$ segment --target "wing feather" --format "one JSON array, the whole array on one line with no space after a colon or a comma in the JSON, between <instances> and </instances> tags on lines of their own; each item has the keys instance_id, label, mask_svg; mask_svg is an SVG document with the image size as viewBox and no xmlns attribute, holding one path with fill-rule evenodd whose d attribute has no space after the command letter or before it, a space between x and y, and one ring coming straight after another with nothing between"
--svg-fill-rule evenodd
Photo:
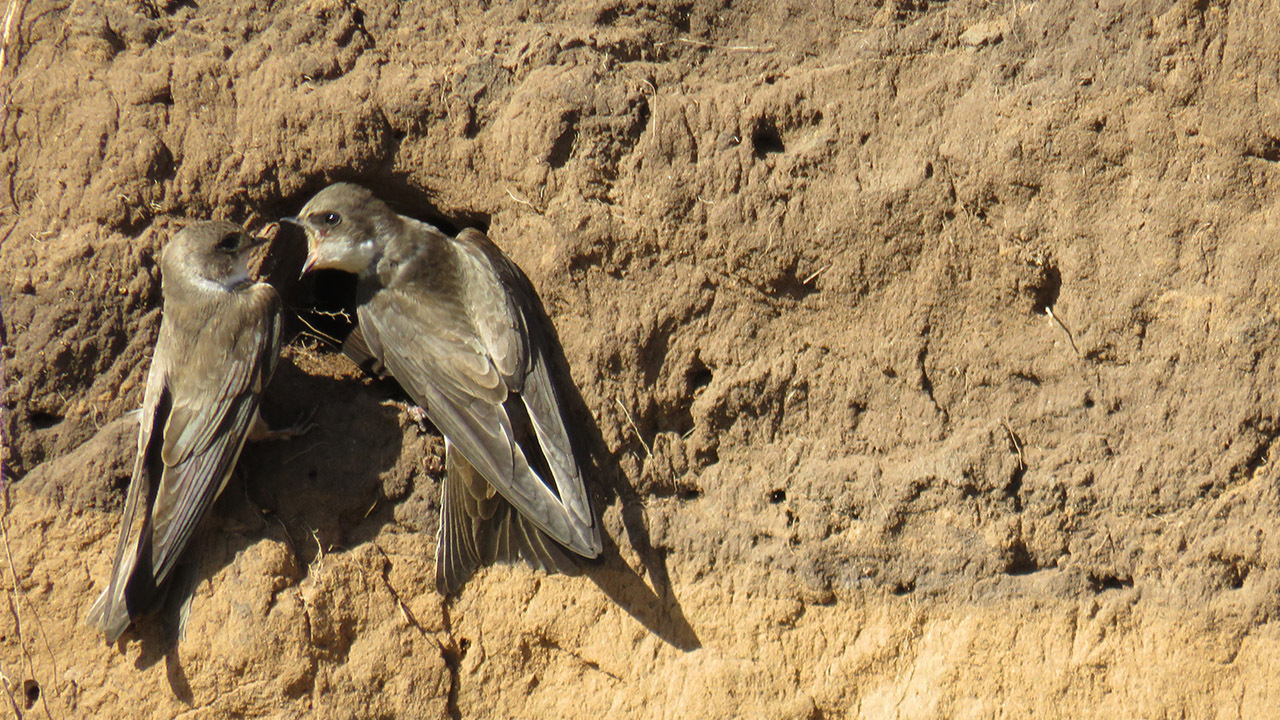
<instances>
[{"instance_id":1,"label":"wing feather","mask_svg":"<svg viewBox=\"0 0 1280 720\"><path fill-rule=\"evenodd\" d=\"M106 635L109 642L114 642L129 624L130 619L124 596L127 580L133 572L145 520L154 495L154 484L160 473L157 462L160 452L160 439L171 408L171 397L168 385L168 361L172 356L173 339L172 328L162 324L144 392L144 400L139 419L138 449L127 494L109 583L90 609L86 619L89 624L99 627Z\"/></svg>"},{"instance_id":2,"label":"wing feather","mask_svg":"<svg viewBox=\"0 0 1280 720\"><path fill-rule=\"evenodd\" d=\"M504 497L495 493L492 488L446 439L446 476L442 488L442 511L440 528L438 532L436 586L439 593L454 594L480 566L494 562L511 563L522 559L531 566L545 571L573 575L578 574L578 567L556 542L514 510Z\"/></svg>"},{"instance_id":3,"label":"wing feather","mask_svg":"<svg viewBox=\"0 0 1280 720\"><path fill-rule=\"evenodd\" d=\"M585 527L593 527L594 519L584 483L563 419L563 415L547 370L545 358L539 353L525 382L521 398L534 429L541 449L554 478L559 495L566 508L576 521ZM596 555L601 548L598 533L594 537L593 547Z\"/></svg>"},{"instance_id":4,"label":"wing feather","mask_svg":"<svg viewBox=\"0 0 1280 720\"><path fill-rule=\"evenodd\" d=\"M189 329L186 336L179 336L178 324L167 318L162 327L146 390L139 437L139 452L129 490L110 584L88 614L90 622L100 627L113 643L136 615L147 609L183 554L193 534L233 471L259 404L260 394L275 370L281 343L281 304L275 290L261 283L231 297L232 306L217 308L208 322Z\"/></svg>"},{"instance_id":5,"label":"wing feather","mask_svg":"<svg viewBox=\"0 0 1280 720\"><path fill-rule=\"evenodd\" d=\"M439 276L421 263L442 262L439 258L420 257L407 261L388 286L378 291L359 310L360 326L370 348L377 348L388 370L426 411L451 444L533 526L579 554L590 557L599 555L599 536L551 384L543 366L541 348L530 348L527 293L520 288L518 271L480 232L468 231L450 246L456 253L452 288L435 288L417 279ZM523 391L532 376L533 399L524 398L538 440L544 442L554 486L537 475L517 440L520 434L508 412L508 398ZM515 537L516 545L528 545Z\"/></svg>"},{"instance_id":6,"label":"wing feather","mask_svg":"<svg viewBox=\"0 0 1280 720\"><path fill-rule=\"evenodd\" d=\"M269 367L262 367L260 361L264 348L280 347L279 297L270 286L258 284L246 292L248 320L239 309L215 313L208 321L203 342L226 350L216 353L186 351L181 362L174 367L173 382L184 390L175 394L174 407L165 429L164 459L167 465L177 465L187 460L193 453L205 451L223 426L223 420L243 392L259 393L274 370L274 359ZM269 321L253 321L260 317L268 317ZM278 308L273 314L269 305Z\"/></svg>"}]
</instances>

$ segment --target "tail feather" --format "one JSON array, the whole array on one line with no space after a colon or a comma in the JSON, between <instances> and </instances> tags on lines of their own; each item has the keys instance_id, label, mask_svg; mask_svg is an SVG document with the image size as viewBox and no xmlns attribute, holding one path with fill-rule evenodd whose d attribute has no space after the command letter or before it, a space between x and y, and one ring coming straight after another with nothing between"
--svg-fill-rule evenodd
<instances>
[{"instance_id":1,"label":"tail feather","mask_svg":"<svg viewBox=\"0 0 1280 720\"><path fill-rule=\"evenodd\" d=\"M576 575L580 572L576 563L561 545L514 509L512 505L499 495L459 453L447 444L446 451L446 477L443 484L441 522L438 534L436 586L439 593L453 595L481 566L494 563L512 563L522 559L532 567L550 573Z\"/></svg>"}]
</instances>

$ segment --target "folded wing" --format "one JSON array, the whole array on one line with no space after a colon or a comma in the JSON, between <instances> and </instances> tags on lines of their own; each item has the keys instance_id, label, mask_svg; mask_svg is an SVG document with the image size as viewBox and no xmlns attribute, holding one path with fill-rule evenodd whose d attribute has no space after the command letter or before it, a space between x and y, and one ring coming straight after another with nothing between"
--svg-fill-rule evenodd
<instances>
[{"instance_id":1,"label":"folded wing","mask_svg":"<svg viewBox=\"0 0 1280 720\"><path fill-rule=\"evenodd\" d=\"M262 283L232 297L238 305L211 314L209 320L185 337L169 322L164 323L148 378L140 422L139 451L128 493L110 584L89 613L89 621L101 628L113 643L136 616L149 608L190 542L191 536L226 483L241 452L257 410L262 391L274 370L281 344L280 299L271 287Z\"/></svg>"},{"instance_id":2,"label":"folded wing","mask_svg":"<svg viewBox=\"0 0 1280 720\"><path fill-rule=\"evenodd\" d=\"M533 526L580 555L594 558L600 551L599 533L562 419L559 404L546 369L544 338L530 332L528 297L520 286L518 271L477 231L464 231L455 244L461 292L443 292L412 282L416 274L411 263L431 261L425 257L410 262L393 282L360 308L360 326L371 348L376 348L389 371L427 412L457 452ZM555 485L536 474L519 443L519 430L512 421L529 419ZM512 418L514 402L521 405Z\"/></svg>"}]
</instances>

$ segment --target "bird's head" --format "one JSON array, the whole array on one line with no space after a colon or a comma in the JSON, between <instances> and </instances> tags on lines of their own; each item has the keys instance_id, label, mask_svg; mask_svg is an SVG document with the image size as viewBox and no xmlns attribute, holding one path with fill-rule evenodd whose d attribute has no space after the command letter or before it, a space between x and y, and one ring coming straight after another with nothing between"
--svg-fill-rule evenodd
<instances>
[{"instance_id":1,"label":"bird's head","mask_svg":"<svg viewBox=\"0 0 1280 720\"><path fill-rule=\"evenodd\" d=\"M348 183L337 183L324 188L307 202L297 217L281 219L303 227L307 237L308 253L302 274L318 269L334 269L360 274L368 273L379 255L398 218L388 206L363 187Z\"/></svg>"},{"instance_id":2,"label":"bird's head","mask_svg":"<svg viewBox=\"0 0 1280 720\"><path fill-rule=\"evenodd\" d=\"M222 221L202 221L185 227L166 245L160 257L162 277L171 278L180 276L196 282L213 283L229 290L250 280L248 263L252 249L262 244L266 240L252 237L239 225Z\"/></svg>"}]
</instances>

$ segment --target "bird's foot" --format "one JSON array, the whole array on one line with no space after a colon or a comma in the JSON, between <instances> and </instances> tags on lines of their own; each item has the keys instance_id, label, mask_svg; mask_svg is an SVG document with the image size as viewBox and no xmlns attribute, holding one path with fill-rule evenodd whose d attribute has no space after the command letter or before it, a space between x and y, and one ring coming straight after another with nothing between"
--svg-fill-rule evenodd
<instances>
[{"instance_id":1,"label":"bird's foot","mask_svg":"<svg viewBox=\"0 0 1280 720\"><path fill-rule=\"evenodd\" d=\"M302 413L294 424L283 428L272 429L262 419L260 415L257 416L251 429L249 439L257 442L287 440L304 436L317 426L311 421L317 411L314 407Z\"/></svg>"},{"instance_id":2,"label":"bird's foot","mask_svg":"<svg viewBox=\"0 0 1280 720\"><path fill-rule=\"evenodd\" d=\"M423 408L415 403L396 400L388 400L382 403L384 405L398 408L417 426L419 433L424 434L429 433L431 425L429 424L427 411Z\"/></svg>"}]
</instances>

